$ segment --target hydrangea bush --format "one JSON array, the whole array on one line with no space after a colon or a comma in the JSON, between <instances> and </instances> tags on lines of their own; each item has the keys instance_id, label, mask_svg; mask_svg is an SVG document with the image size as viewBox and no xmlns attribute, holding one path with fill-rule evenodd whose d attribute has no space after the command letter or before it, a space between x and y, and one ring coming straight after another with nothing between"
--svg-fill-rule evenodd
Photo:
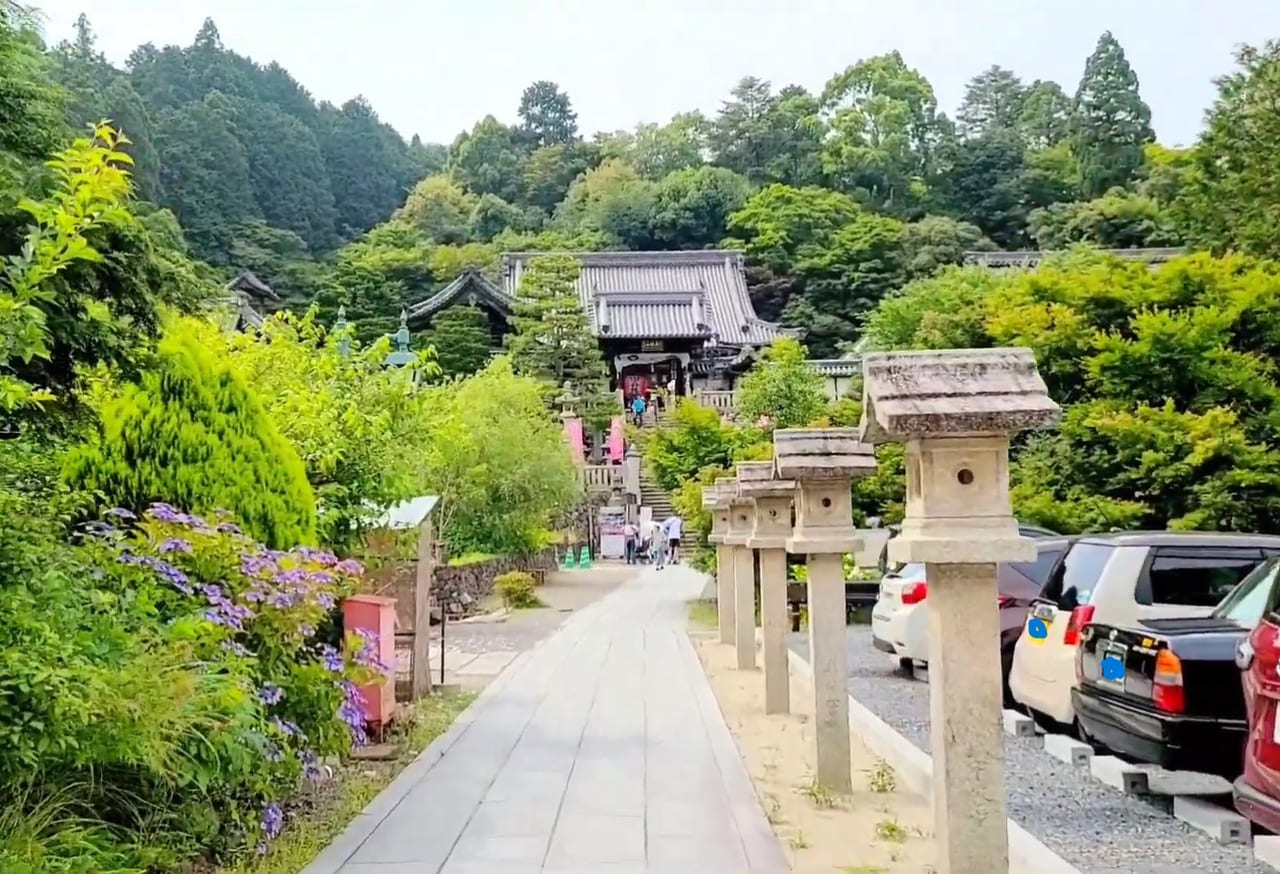
<instances>
[{"instance_id":1,"label":"hydrangea bush","mask_svg":"<svg viewBox=\"0 0 1280 874\"><path fill-rule=\"evenodd\" d=\"M119 507L86 528L86 548L93 557L99 586L142 607L127 614L146 620L192 659L200 680L213 679L220 690L210 723L181 743L180 769L172 778L183 796L211 822L205 841L220 853L251 847L262 853L284 826L283 805L305 781L321 777L321 760L366 742L360 687L388 669L376 659L377 637L367 633L340 640L339 601L355 591L363 570L358 562L305 546L286 551L267 548L244 534L226 512L207 519L156 503L140 517Z\"/></svg>"}]
</instances>

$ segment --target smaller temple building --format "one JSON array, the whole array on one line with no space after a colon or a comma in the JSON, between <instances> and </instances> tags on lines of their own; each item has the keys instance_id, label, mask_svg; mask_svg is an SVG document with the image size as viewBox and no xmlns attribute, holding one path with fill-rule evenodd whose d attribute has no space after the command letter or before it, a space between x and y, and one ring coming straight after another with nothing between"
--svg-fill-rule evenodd
<instances>
[{"instance_id":1,"label":"smaller temple building","mask_svg":"<svg viewBox=\"0 0 1280 874\"><path fill-rule=\"evenodd\" d=\"M424 330L441 311L453 305L472 305L487 314L495 347L500 347L502 336L511 331L511 314L524 272L533 258L553 254L574 257L582 264L576 290L610 370L611 389L629 397L675 382L677 395L732 389L737 378L749 368L762 348L781 336L796 336L794 332L758 318L748 294L743 254L735 251L703 250L696 251L551 253L517 252L502 255L500 285L472 268L434 296L410 308L407 315L412 329Z\"/></svg>"}]
</instances>

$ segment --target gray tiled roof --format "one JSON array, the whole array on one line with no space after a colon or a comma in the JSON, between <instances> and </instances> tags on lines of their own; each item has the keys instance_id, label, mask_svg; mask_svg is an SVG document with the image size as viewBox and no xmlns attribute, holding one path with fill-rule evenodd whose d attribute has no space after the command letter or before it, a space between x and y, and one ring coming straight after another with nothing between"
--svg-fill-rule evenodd
<instances>
[{"instance_id":1,"label":"gray tiled roof","mask_svg":"<svg viewBox=\"0 0 1280 874\"><path fill-rule=\"evenodd\" d=\"M469 294L477 302L485 302L505 315L510 315L515 302L500 288L481 274L478 269L471 267L465 270L451 283L431 297L410 306L407 311L408 321L416 321L430 316Z\"/></svg>"},{"instance_id":2,"label":"gray tiled roof","mask_svg":"<svg viewBox=\"0 0 1280 874\"><path fill-rule=\"evenodd\" d=\"M825 376L851 376L861 374L861 362L860 357L835 359L811 359L806 362L819 373Z\"/></svg>"},{"instance_id":3,"label":"gray tiled roof","mask_svg":"<svg viewBox=\"0 0 1280 874\"><path fill-rule=\"evenodd\" d=\"M757 317L748 295L742 253L734 251L702 250L665 252L505 253L502 258L504 293L513 298L529 261L541 255L566 255L578 259L583 266L578 281L579 298L592 319L593 330L600 337L698 337L715 335L720 343L732 345L763 345L789 332L775 324L766 322ZM596 298L604 298L607 325L602 327ZM699 330L698 317L701 308L703 329Z\"/></svg>"},{"instance_id":4,"label":"gray tiled roof","mask_svg":"<svg viewBox=\"0 0 1280 874\"><path fill-rule=\"evenodd\" d=\"M1028 250L1026 251L969 251L964 254L965 263L995 267L1029 267L1034 266L1050 256L1066 250L1048 250L1042 251ZM1183 248L1136 248L1134 249L1102 249L1103 253L1125 260L1137 261L1152 264L1159 264L1187 253Z\"/></svg>"}]
</instances>

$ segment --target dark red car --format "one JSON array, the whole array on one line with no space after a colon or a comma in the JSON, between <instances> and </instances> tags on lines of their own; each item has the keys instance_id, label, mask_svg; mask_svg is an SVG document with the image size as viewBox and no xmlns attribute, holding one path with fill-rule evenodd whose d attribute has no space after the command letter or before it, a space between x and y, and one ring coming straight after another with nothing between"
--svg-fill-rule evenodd
<instances>
[{"instance_id":1,"label":"dark red car","mask_svg":"<svg viewBox=\"0 0 1280 874\"><path fill-rule=\"evenodd\" d=\"M1280 559L1273 558L1256 570L1254 575L1269 574L1269 585L1257 585L1258 596L1266 600L1256 606L1262 616L1248 638L1239 645L1236 657L1237 666L1242 670L1247 723L1243 772L1233 785L1236 810L1253 822L1275 833L1280 833L1280 578Z\"/></svg>"}]
</instances>

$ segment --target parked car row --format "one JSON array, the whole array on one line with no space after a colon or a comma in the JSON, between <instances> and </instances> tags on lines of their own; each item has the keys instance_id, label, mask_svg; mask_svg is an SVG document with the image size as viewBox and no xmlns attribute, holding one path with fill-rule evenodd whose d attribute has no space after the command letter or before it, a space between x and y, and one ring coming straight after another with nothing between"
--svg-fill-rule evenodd
<instances>
[{"instance_id":1,"label":"parked car row","mask_svg":"<svg viewBox=\"0 0 1280 874\"><path fill-rule=\"evenodd\" d=\"M1189 532L1130 532L1065 538L1037 538L1037 561L998 566L1006 698L1024 708L1047 729L1070 731L1097 748L1165 767L1219 774L1234 781L1237 810L1265 828L1280 832L1280 577L1280 536ZM923 567L907 565L885 576L873 618L874 645L902 659L928 660L925 619L917 616L928 592Z\"/></svg>"}]
</instances>

